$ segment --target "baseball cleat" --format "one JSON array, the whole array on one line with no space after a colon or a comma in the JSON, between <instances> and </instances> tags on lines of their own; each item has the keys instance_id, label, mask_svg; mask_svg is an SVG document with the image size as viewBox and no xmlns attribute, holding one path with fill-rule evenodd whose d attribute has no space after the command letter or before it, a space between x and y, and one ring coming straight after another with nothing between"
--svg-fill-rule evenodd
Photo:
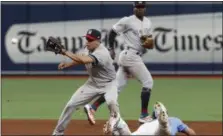
<instances>
[{"instance_id":1,"label":"baseball cleat","mask_svg":"<svg viewBox=\"0 0 223 136\"><path fill-rule=\"evenodd\" d=\"M166 112L165 111L161 111L159 115L158 119L160 123L161 124L165 127L167 127L168 123L168 116Z\"/></svg>"},{"instance_id":2,"label":"baseball cleat","mask_svg":"<svg viewBox=\"0 0 223 136\"><path fill-rule=\"evenodd\" d=\"M153 119L149 114L148 116L142 117L141 116L138 120L140 124L143 124L147 122L151 122Z\"/></svg>"},{"instance_id":3,"label":"baseball cleat","mask_svg":"<svg viewBox=\"0 0 223 136\"><path fill-rule=\"evenodd\" d=\"M95 112L89 104L88 104L84 106L84 110L87 116L88 120L91 125L95 125L96 121L95 120L94 114Z\"/></svg>"},{"instance_id":4,"label":"baseball cleat","mask_svg":"<svg viewBox=\"0 0 223 136\"><path fill-rule=\"evenodd\" d=\"M63 132L55 131L54 131L52 135L53 136L64 136L64 133Z\"/></svg>"},{"instance_id":5,"label":"baseball cleat","mask_svg":"<svg viewBox=\"0 0 223 136\"><path fill-rule=\"evenodd\" d=\"M157 109L158 113L158 120L161 126L163 131L162 130L162 134L166 135L170 135L168 120L168 115L166 107L160 102L156 102L155 107Z\"/></svg>"},{"instance_id":6,"label":"baseball cleat","mask_svg":"<svg viewBox=\"0 0 223 136\"><path fill-rule=\"evenodd\" d=\"M165 128L168 127L168 116L166 107L160 102L156 102L155 106L153 107L155 108L157 112L158 118L159 123Z\"/></svg>"}]
</instances>

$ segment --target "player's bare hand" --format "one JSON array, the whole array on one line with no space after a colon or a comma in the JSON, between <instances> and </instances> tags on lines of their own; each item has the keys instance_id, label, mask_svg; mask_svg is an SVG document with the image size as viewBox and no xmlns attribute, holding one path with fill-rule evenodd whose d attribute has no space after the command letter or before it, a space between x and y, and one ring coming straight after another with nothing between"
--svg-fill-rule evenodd
<instances>
[{"instance_id":1,"label":"player's bare hand","mask_svg":"<svg viewBox=\"0 0 223 136\"><path fill-rule=\"evenodd\" d=\"M66 68L66 63L65 62L61 62L58 66L58 69L61 70L65 68Z\"/></svg>"}]
</instances>

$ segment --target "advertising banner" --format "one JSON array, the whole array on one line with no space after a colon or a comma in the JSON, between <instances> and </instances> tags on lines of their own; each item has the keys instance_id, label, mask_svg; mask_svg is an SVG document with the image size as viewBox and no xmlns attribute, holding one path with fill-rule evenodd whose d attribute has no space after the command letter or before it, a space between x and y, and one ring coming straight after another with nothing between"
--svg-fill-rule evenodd
<instances>
[{"instance_id":1,"label":"advertising banner","mask_svg":"<svg viewBox=\"0 0 223 136\"><path fill-rule=\"evenodd\" d=\"M153 25L153 35L155 48L151 50L147 50L143 56L143 60L150 71L155 74L219 74L222 70L222 50L223 46L222 27L222 12L202 13L184 14L179 14L148 16ZM108 33L112 26L114 24L122 17L92 18L67 20L63 19L54 21L30 21L16 22L16 19L10 26L3 28L2 39L2 64L2 74L82 74L86 74L84 66L80 66L66 70L65 72L58 72L57 65L62 61L72 61L67 58L48 52L44 49L47 39L51 36L58 38L66 48L68 50L76 53L84 48L86 42L84 36L86 32L89 28L94 28L100 30L102 33L102 43L106 46L108 46ZM115 61L117 60L119 52L124 49L124 40L121 34L116 40L116 48L117 56ZM19 41L15 43L11 41L13 38Z\"/></svg>"}]
</instances>

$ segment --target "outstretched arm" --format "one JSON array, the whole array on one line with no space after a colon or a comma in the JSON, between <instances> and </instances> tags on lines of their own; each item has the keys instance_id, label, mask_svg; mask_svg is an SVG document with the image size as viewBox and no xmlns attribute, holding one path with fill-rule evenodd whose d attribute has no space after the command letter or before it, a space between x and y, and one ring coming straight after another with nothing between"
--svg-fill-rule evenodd
<instances>
[{"instance_id":1,"label":"outstretched arm","mask_svg":"<svg viewBox=\"0 0 223 136\"><path fill-rule=\"evenodd\" d=\"M189 128L187 128L183 131L182 132L186 134L188 136L196 135L195 131L192 129L188 127Z\"/></svg>"},{"instance_id":2,"label":"outstretched arm","mask_svg":"<svg viewBox=\"0 0 223 136\"><path fill-rule=\"evenodd\" d=\"M75 54L69 51L65 51L64 49L62 50L63 54L64 55L68 57L73 60L73 64L78 64L76 65L81 64L85 64L92 63L96 61L96 58L94 56L80 55Z\"/></svg>"},{"instance_id":3,"label":"outstretched arm","mask_svg":"<svg viewBox=\"0 0 223 136\"><path fill-rule=\"evenodd\" d=\"M70 67L74 65L77 65L78 63L74 61L70 62L67 62L69 63L63 62L61 62L58 66L59 71L60 70Z\"/></svg>"},{"instance_id":4,"label":"outstretched arm","mask_svg":"<svg viewBox=\"0 0 223 136\"><path fill-rule=\"evenodd\" d=\"M196 135L195 131L191 128L189 127L185 124L179 119L175 121L179 121L175 123L178 123L178 132L184 133L185 134L189 136L194 135Z\"/></svg>"}]
</instances>

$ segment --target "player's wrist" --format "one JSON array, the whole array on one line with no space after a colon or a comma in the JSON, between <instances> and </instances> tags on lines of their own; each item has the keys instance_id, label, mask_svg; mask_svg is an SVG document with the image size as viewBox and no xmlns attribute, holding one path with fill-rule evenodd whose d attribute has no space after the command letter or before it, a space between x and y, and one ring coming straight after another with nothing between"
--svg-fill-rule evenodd
<instances>
[{"instance_id":1,"label":"player's wrist","mask_svg":"<svg viewBox=\"0 0 223 136\"><path fill-rule=\"evenodd\" d=\"M62 55L66 55L67 51L64 49L62 49L61 52Z\"/></svg>"}]
</instances>

